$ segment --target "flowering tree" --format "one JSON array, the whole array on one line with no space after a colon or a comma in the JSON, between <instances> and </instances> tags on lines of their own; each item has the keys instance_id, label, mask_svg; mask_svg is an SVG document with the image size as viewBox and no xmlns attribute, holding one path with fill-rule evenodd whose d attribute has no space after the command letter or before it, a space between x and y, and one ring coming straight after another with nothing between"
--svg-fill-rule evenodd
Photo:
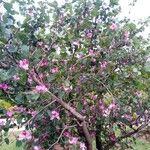
<instances>
[{"instance_id":1,"label":"flowering tree","mask_svg":"<svg viewBox=\"0 0 150 150\"><path fill-rule=\"evenodd\" d=\"M122 149L131 148L130 144L134 139L134 135L149 124L149 104L150 66L150 60L148 56L149 48L148 42L137 33L142 32L147 21L139 22L138 25L126 18L122 20L117 19L120 11L120 7L117 0L111 0L107 3L102 0L76 0L68 1L60 7L57 2L40 1L37 7L32 0L12 0L10 3L0 0L1 6L7 11L1 15L0 26L0 32L1 36L0 41L0 99L11 101L13 106L8 110L1 111L1 116L7 116L7 123L0 122L1 129L7 132L13 127L11 120L15 118L20 127L25 125L26 129L16 136L18 147L24 142L26 143L26 149L42 150L43 149L61 149L66 148L86 150L108 150L116 147ZM22 15L24 19L23 23L17 22L17 14ZM14 10L14 5L18 5L19 11ZM9 143L9 139L5 138L5 142Z\"/></svg>"}]
</instances>

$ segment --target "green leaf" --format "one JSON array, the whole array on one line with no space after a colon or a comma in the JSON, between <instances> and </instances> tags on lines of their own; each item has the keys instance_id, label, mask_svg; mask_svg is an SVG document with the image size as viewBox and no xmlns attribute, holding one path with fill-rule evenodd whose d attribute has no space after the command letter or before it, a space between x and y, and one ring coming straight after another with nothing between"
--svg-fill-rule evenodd
<instances>
[{"instance_id":1,"label":"green leaf","mask_svg":"<svg viewBox=\"0 0 150 150\"><path fill-rule=\"evenodd\" d=\"M13 52L12 53L17 51L17 47L12 46L11 45L8 49L9 52Z\"/></svg>"},{"instance_id":2,"label":"green leaf","mask_svg":"<svg viewBox=\"0 0 150 150\"><path fill-rule=\"evenodd\" d=\"M145 63L145 71L150 72L150 61L149 61Z\"/></svg>"},{"instance_id":3,"label":"green leaf","mask_svg":"<svg viewBox=\"0 0 150 150\"><path fill-rule=\"evenodd\" d=\"M16 147L21 147L22 145L22 141L16 141Z\"/></svg>"},{"instance_id":4,"label":"green leaf","mask_svg":"<svg viewBox=\"0 0 150 150\"><path fill-rule=\"evenodd\" d=\"M5 2L4 4L4 8L9 12L10 12L12 8L12 4L10 3Z\"/></svg>"},{"instance_id":5,"label":"green leaf","mask_svg":"<svg viewBox=\"0 0 150 150\"><path fill-rule=\"evenodd\" d=\"M15 100L17 103L18 104L23 104L24 103L24 99L22 94L19 93L15 98Z\"/></svg>"},{"instance_id":6,"label":"green leaf","mask_svg":"<svg viewBox=\"0 0 150 150\"><path fill-rule=\"evenodd\" d=\"M35 92L31 93L26 96L28 100L37 100L40 96L40 94L38 93L33 93Z\"/></svg>"},{"instance_id":7,"label":"green leaf","mask_svg":"<svg viewBox=\"0 0 150 150\"><path fill-rule=\"evenodd\" d=\"M9 140L10 139L6 138L4 140L7 145L9 145Z\"/></svg>"},{"instance_id":8,"label":"green leaf","mask_svg":"<svg viewBox=\"0 0 150 150\"><path fill-rule=\"evenodd\" d=\"M22 45L21 50L22 56L24 57L28 57L29 55L29 46L25 45Z\"/></svg>"}]
</instances>

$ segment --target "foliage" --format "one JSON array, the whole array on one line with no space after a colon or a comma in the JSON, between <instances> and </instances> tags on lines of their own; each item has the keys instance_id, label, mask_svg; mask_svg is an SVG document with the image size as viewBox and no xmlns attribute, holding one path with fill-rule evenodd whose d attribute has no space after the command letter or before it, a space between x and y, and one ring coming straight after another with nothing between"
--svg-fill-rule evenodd
<instances>
[{"instance_id":1,"label":"foliage","mask_svg":"<svg viewBox=\"0 0 150 150\"><path fill-rule=\"evenodd\" d=\"M122 149L131 148L131 137L149 124L149 112L150 104L149 99L150 79L150 70L149 45L148 40L144 39L139 33L144 30L144 26L147 24L148 20L137 24L126 18L122 20L117 19L120 11L119 0L110 0L108 4L102 0L77 0L67 1L64 5L60 6L56 1L50 3L45 0L39 2L39 5L34 5L34 0L13 0L9 3L1 0L1 5L5 8L6 12L1 14L0 31L0 68L0 83L0 96L4 99L9 99L15 106L4 114L7 118L7 123L0 126L7 132L13 125L9 124L14 117L21 126L26 126L26 130L20 133L17 139L19 144L22 141L27 143L27 149L50 149L58 143L65 147L73 144L76 149L89 150L93 150L93 140L98 150L107 150L116 147ZM15 15L21 14L24 18L23 24L17 21ZM19 13L14 8L14 4L19 5Z\"/></svg>"}]
</instances>

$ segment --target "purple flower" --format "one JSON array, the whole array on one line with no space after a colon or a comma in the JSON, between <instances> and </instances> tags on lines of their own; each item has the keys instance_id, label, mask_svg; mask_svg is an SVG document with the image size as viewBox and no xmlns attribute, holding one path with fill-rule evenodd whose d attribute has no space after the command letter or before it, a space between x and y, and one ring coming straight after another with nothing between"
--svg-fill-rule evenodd
<instances>
[{"instance_id":1,"label":"purple flower","mask_svg":"<svg viewBox=\"0 0 150 150\"><path fill-rule=\"evenodd\" d=\"M77 144L78 140L78 138L76 137L71 137L69 140L69 144Z\"/></svg>"},{"instance_id":2,"label":"purple flower","mask_svg":"<svg viewBox=\"0 0 150 150\"><path fill-rule=\"evenodd\" d=\"M19 63L19 67L25 70L28 70L29 68L29 61L26 59L22 59L24 60L20 60Z\"/></svg>"},{"instance_id":3,"label":"purple flower","mask_svg":"<svg viewBox=\"0 0 150 150\"><path fill-rule=\"evenodd\" d=\"M32 139L32 135L30 131L24 130L26 131L23 131L19 134L18 139L19 140L31 140Z\"/></svg>"},{"instance_id":4,"label":"purple flower","mask_svg":"<svg viewBox=\"0 0 150 150\"><path fill-rule=\"evenodd\" d=\"M33 150L41 150L43 149L39 146L35 145L34 147L33 145Z\"/></svg>"},{"instance_id":5,"label":"purple flower","mask_svg":"<svg viewBox=\"0 0 150 150\"><path fill-rule=\"evenodd\" d=\"M113 22L110 26L110 28L113 32L114 31L117 29L117 25L114 23Z\"/></svg>"},{"instance_id":6,"label":"purple flower","mask_svg":"<svg viewBox=\"0 0 150 150\"><path fill-rule=\"evenodd\" d=\"M4 119L0 119L0 126L4 126L6 122L6 120Z\"/></svg>"},{"instance_id":7,"label":"purple flower","mask_svg":"<svg viewBox=\"0 0 150 150\"><path fill-rule=\"evenodd\" d=\"M86 34L87 38L92 38L92 34L93 36L92 32L89 32Z\"/></svg>"},{"instance_id":8,"label":"purple flower","mask_svg":"<svg viewBox=\"0 0 150 150\"><path fill-rule=\"evenodd\" d=\"M59 112L56 111L52 111L51 114L51 120L54 120L55 118L59 120L60 119Z\"/></svg>"},{"instance_id":9,"label":"purple flower","mask_svg":"<svg viewBox=\"0 0 150 150\"><path fill-rule=\"evenodd\" d=\"M59 71L58 67L54 67L56 68L52 68L51 71L53 74L60 72Z\"/></svg>"},{"instance_id":10,"label":"purple flower","mask_svg":"<svg viewBox=\"0 0 150 150\"><path fill-rule=\"evenodd\" d=\"M42 67L48 66L48 60L46 59L44 59L40 61L39 66Z\"/></svg>"},{"instance_id":11,"label":"purple flower","mask_svg":"<svg viewBox=\"0 0 150 150\"><path fill-rule=\"evenodd\" d=\"M16 82L17 81L21 79L20 78L18 75L14 75L13 78Z\"/></svg>"},{"instance_id":12,"label":"purple flower","mask_svg":"<svg viewBox=\"0 0 150 150\"><path fill-rule=\"evenodd\" d=\"M13 116L13 112L12 111L8 111L7 110L6 115L11 118Z\"/></svg>"},{"instance_id":13,"label":"purple flower","mask_svg":"<svg viewBox=\"0 0 150 150\"><path fill-rule=\"evenodd\" d=\"M46 86L44 85L38 85L35 87L35 91L39 93L43 93L48 92L48 90Z\"/></svg>"},{"instance_id":14,"label":"purple flower","mask_svg":"<svg viewBox=\"0 0 150 150\"><path fill-rule=\"evenodd\" d=\"M107 61L103 61L102 63L101 61L100 67L102 70L106 69L108 64L108 62Z\"/></svg>"},{"instance_id":15,"label":"purple flower","mask_svg":"<svg viewBox=\"0 0 150 150\"><path fill-rule=\"evenodd\" d=\"M80 149L82 150L86 150L87 149L85 145L85 143L80 142Z\"/></svg>"},{"instance_id":16,"label":"purple flower","mask_svg":"<svg viewBox=\"0 0 150 150\"><path fill-rule=\"evenodd\" d=\"M8 85L4 83L0 83L0 90L6 90L10 87Z\"/></svg>"}]
</instances>

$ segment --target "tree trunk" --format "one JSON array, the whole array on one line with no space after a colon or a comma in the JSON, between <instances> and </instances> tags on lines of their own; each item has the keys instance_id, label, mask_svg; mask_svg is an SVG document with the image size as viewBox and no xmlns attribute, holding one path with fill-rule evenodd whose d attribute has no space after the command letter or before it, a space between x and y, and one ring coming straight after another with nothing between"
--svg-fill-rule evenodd
<instances>
[{"instance_id":1,"label":"tree trunk","mask_svg":"<svg viewBox=\"0 0 150 150\"><path fill-rule=\"evenodd\" d=\"M101 137L101 128L102 128L101 124L98 125L97 123L96 128L96 146L97 150L103 150L101 138L100 135Z\"/></svg>"}]
</instances>

